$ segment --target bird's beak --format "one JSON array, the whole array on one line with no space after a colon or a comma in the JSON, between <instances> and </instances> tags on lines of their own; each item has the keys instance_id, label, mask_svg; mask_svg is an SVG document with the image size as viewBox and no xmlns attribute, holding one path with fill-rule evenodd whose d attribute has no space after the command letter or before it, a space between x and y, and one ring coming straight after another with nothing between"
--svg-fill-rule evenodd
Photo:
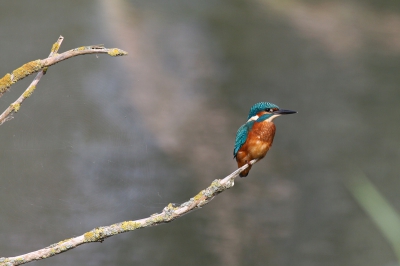
<instances>
[{"instance_id":1,"label":"bird's beak","mask_svg":"<svg viewBox=\"0 0 400 266\"><path fill-rule=\"evenodd\" d=\"M272 113L279 115L284 115L297 113L297 111L287 110L282 109L280 110L275 111Z\"/></svg>"}]
</instances>

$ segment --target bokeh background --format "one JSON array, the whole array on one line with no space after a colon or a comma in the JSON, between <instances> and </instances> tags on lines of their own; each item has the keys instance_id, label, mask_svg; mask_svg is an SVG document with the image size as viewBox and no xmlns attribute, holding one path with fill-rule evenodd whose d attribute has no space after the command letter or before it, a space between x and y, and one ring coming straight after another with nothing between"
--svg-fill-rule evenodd
<instances>
[{"instance_id":1,"label":"bokeh background","mask_svg":"<svg viewBox=\"0 0 400 266\"><path fill-rule=\"evenodd\" d=\"M42 0L38 1L0 1L0 74L5 74L29 61L46 57L60 34L65 37L60 52L84 45L103 44L107 47L118 47L129 52L127 57L113 58L104 55L76 57L53 66L43 78L32 97L26 100L14 119L0 126L0 256L15 256L39 249L66 238L79 235L96 227L146 217L161 210L168 202L180 203L195 195L215 179L224 177L237 168L231 154L237 128L245 122L249 108L258 101L270 101L283 108L297 110L298 114L276 119L277 130L274 145L264 160L255 165L247 178L237 180L234 188L220 195L205 207L169 224L112 237L101 244L93 243L30 265L348 265L398 265L393 247L349 189L348 181L357 173L367 178L395 210L400 210L400 89L400 2L385 0L343 1L321 0L147 0L79 1ZM20 95L31 81L31 76L13 86L0 100L3 110Z\"/></svg>"}]
</instances>

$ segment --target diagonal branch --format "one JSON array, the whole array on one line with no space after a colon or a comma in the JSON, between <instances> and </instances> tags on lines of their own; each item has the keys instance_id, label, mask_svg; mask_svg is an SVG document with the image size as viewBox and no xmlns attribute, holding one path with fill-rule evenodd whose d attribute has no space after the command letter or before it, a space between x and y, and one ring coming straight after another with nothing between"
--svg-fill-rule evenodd
<instances>
[{"instance_id":1,"label":"diagonal branch","mask_svg":"<svg viewBox=\"0 0 400 266\"><path fill-rule=\"evenodd\" d=\"M161 213L154 214L149 217L133 221L126 221L107 226L99 227L87 232L80 236L64 240L39 250L19 256L6 258L0 258L0 266L10 266L19 265L33 261L43 259L65 252L85 243L94 242L102 242L108 237L142 228L154 226L161 224L170 222L190 212L207 204L218 194L234 186L234 179L244 170L250 165L246 164L223 179L217 179L212 182L210 186L200 192L189 200L177 206L175 206L171 203L166 206ZM248 164L252 165L259 160L255 159Z\"/></svg>"}]
</instances>

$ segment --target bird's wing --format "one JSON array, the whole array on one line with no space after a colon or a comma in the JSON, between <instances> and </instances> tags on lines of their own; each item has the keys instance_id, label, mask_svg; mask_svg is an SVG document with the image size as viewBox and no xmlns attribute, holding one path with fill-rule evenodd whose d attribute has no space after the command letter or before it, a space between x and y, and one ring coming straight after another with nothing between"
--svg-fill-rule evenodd
<instances>
[{"instance_id":1,"label":"bird's wing","mask_svg":"<svg viewBox=\"0 0 400 266\"><path fill-rule=\"evenodd\" d=\"M243 145L246 141L248 134L254 123L254 121L248 121L248 122L241 126L238 130L236 136L234 148L233 153L235 159L239 150Z\"/></svg>"}]
</instances>

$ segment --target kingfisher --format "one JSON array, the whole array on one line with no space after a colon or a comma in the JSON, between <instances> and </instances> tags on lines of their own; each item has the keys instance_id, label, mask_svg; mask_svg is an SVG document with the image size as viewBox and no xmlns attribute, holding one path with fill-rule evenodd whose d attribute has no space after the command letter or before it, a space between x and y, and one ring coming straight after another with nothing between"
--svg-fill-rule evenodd
<instances>
[{"instance_id":1,"label":"kingfisher","mask_svg":"<svg viewBox=\"0 0 400 266\"><path fill-rule=\"evenodd\" d=\"M253 105L250 109L247 122L238 129L236 136L233 154L236 159L239 168L248 163L252 160L255 159L261 160L265 156L272 145L276 129L273 120L278 116L297 113L296 111L280 109L278 106L269 102L260 102ZM244 170L240 173L240 177L246 177L251 169L251 165L249 163L249 167Z\"/></svg>"}]
</instances>

